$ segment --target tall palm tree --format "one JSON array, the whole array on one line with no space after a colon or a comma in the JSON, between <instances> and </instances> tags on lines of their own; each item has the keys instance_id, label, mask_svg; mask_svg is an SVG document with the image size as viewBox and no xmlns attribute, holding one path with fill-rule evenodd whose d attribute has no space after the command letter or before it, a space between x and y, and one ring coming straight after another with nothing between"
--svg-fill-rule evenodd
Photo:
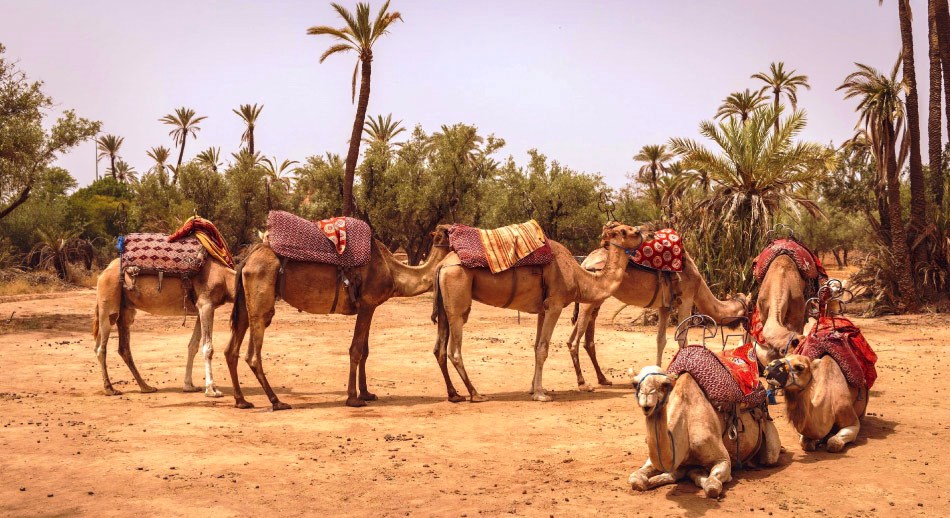
<instances>
[{"instance_id":1,"label":"tall palm tree","mask_svg":"<svg viewBox=\"0 0 950 518\"><path fill-rule=\"evenodd\" d=\"M111 172L114 178L123 183L135 183L137 180L137 173L133 167L121 159L116 161L115 165L112 169Z\"/></svg>"},{"instance_id":2,"label":"tall palm tree","mask_svg":"<svg viewBox=\"0 0 950 518\"><path fill-rule=\"evenodd\" d=\"M897 0L902 44L903 68L903 80L905 84L906 98L906 116L910 150L909 173L911 197L909 229L910 238L915 240L918 233L923 230L926 223L927 209L927 198L921 158L919 110L914 58L913 38L909 0ZM883 4L883 0L879 0L879 5Z\"/></svg>"},{"instance_id":3,"label":"tall palm tree","mask_svg":"<svg viewBox=\"0 0 950 518\"><path fill-rule=\"evenodd\" d=\"M888 76L867 65L856 63L857 70L847 76L838 90L844 90L846 99L857 98L859 102L856 110L859 114L858 126L864 129L874 157L879 169L879 178L886 178L886 188L891 247L896 265L898 286L902 303L907 310L914 311L918 307L908 247L901 213L899 157L905 156L909 140L903 134L906 111L899 95L906 90L904 81L897 78L903 58L899 57Z\"/></svg>"},{"instance_id":4,"label":"tall palm tree","mask_svg":"<svg viewBox=\"0 0 950 518\"><path fill-rule=\"evenodd\" d=\"M950 79L947 78L950 74L950 9L947 2L936 0L932 0L936 5L936 23L939 43L941 63L945 78L943 82L946 121L948 134L950 134ZM931 183L933 194L933 199L938 212L942 209L944 197L944 170L935 171L932 167L931 171L932 177Z\"/></svg>"},{"instance_id":5,"label":"tall palm tree","mask_svg":"<svg viewBox=\"0 0 950 518\"><path fill-rule=\"evenodd\" d=\"M745 121L750 113L765 104L767 101L766 97L761 90L753 92L747 89L743 92L735 92L731 94L725 99L714 116L719 119L725 119L734 116L739 116L741 121Z\"/></svg>"},{"instance_id":6,"label":"tall palm tree","mask_svg":"<svg viewBox=\"0 0 950 518\"><path fill-rule=\"evenodd\" d=\"M160 183L164 186L166 178L166 164L170 156L171 152L167 147L161 146L153 147L147 152L147 156L152 159L155 163L151 170L153 172L159 176Z\"/></svg>"},{"instance_id":7,"label":"tall palm tree","mask_svg":"<svg viewBox=\"0 0 950 518\"><path fill-rule=\"evenodd\" d=\"M352 79L352 99L356 99L356 76L361 70L360 92L346 160L344 183L343 215L350 215L354 210L353 187L354 177L364 123L369 100L372 62L373 58L373 46L380 37L388 33L389 26L402 18L399 12L388 12L389 1L387 0L372 21L370 17L370 5L366 3L357 3L355 15L337 3L330 4L345 23L344 27L314 26L307 30L308 35L326 35L334 37L337 42L329 47L320 57L321 64L328 57L336 53L355 52L358 56Z\"/></svg>"},{"instance_id":8,"label":"tall palm tree","mask_svg":"<svg viewBox=\"0 0 950 518\"><path fill-rule=\"evenodd\" d=\"M272 183L282 184L289 189L292 183L292 176L297 168L293 166L299 164L299 161L286 159L281 162L275 157L270 158L265 158L261 161L264 165L266 173Z\"/></svg>"},{"instance_id":9,"label":"tall palm tree","mask_svg":"<svg viewBox=\"0 0 950 518\"><path fill-rule=\"evenodd\" d=\"M109 169L112 173L113 179L116 179L115 168L119 150L124 141L124 137L120 137L112 134L106 134L96 139L96 144L99 151L97 159L108 157L110 161L110 167Z\"/></svg>"},{"instance_id":10,"label":"tall palm tree","mask_svg":"<svg viewBox=\"0 0 950 518\"><path fill-rule=\"evenodd\" d=\"M181 167L186 141L188 136L196 137L198 131L200 131L199 123L208 117L204 116L196 116L196 112L189 108L181 107L176 109L174 113L166 115L158 120L175 128L168 134L173 137L175 144L180 147L179 157L176 164L175 173L173 177L173 183L177 183L177 170Z\"/></svg>"},{"instance_id":11,"label":"tall palm tree","mask_svg":"<svg viewBox=\"0 0 950 518\"><path fill-rule=\"evenodd\" d=\"M215 173L218 173L218 168L221 163L220 154L220 147L209 147L209 148L201 152L197 155L195 160L200 164L210 169Z\"/></svg>"},{"instance_id":12,"label":"tall palm tree","mask_svg":"<svg viewBox=\"0 0 950 518\"><path fill-rule=\"evenodd\" d=\"M240 117L246 125L246 129L241 138L241 143L247 143L247 149L249 153L255 154L254 135L254 131L257 119L263 109L263 105L259 106L255 103L254 105L246 104L240 105L238 109L231 110Z\"/></svg>"},{"instance_id":13,"label":"tall palm tree","mask_svg":"<svg viewBox=\"0 0 950 518\"><path fill-rule=\"evenodd\" d=\"M793 111L797 109L797 91L799 87L810 89L807 76L799 74L794 69L786 73L783 62L772 62L768 73L758 73L751 76L752 79L758 79L766 83L759 92L764 94L768 92L772 99L774 111L778 114L782 95L787 97ZM779 127L779 119L775 119L774 130L777 134Z\"/></svg>"},{"instance_id":14,"label":"tall palm tree","mask_svg":"<svg viewBox=\"0 0 950 518\"><path fill-rule=\"evenodd\" d=\"M938 214L942 207L943 190L942 159L942 104L941 99L943 82L942 67L937 19L939 9L938 4L943 4L943 8L947 9L947 2L943 0L928 0L929 73L929 93L928 130L928 161L930 176L930 194Z\"/></svg>"},{"instance_id":15,"label":"tall palm tree","mask_svg":"<svg viewBox=\"0 0 950 518\"><path fill-rule=\"evenodd\" d=\"M375 142L380 142L386 145L390 144L393 138L400 133L404 132L405 128L401 126L402 121L392 121L392 115L390 112L385 119L379 114L375 119L371 117L365 122L364 133L367 135L362 139L366 144L371 144Z\"/></svg>"},{"instance_id":16,"label":"tall palm tree","mask_svg":"<svg viewBox=\"0 0 950 518\"><path fill-rule=\"evenodd\" d=\"M649 186L654 203L658 210L661 209L662 199L658 186L660 175L665 172L667 168L665 163L673 159L676 155L668 151L665 144L659 145L646 145L632 158L636 161L646 163L638 170L638 179Z\"/></svg>"}]
</instances>

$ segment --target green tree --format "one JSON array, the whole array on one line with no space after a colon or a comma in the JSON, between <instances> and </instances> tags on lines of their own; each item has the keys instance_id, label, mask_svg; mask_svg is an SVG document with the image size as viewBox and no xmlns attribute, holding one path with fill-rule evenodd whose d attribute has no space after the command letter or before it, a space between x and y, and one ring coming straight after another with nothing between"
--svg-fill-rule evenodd
<instances>
[{"instance_id":1,"label":"green tree","mask_svg":"<svg viewBox=\"0 0 950 518\"><path fill-rule=\"evenodd\" d=\"M209 148L201 152L196 156L195 161L202 166L206 167L216 173L218 172L218 168L221 164L220 147L209 147Z\"/></svg>"},{"instance_id":2,"label":"green tree","mask_svg":"<svg viewBox=\"0 0 950 518\"><path fill-rule=\"evenodd\" d=\"M366 3L357 3L355 15L337 3L330 4L345 23L344 27L314 26L307 30L308 35L329 35L337 41L320 56L321 63L328 57L336 53L355 52L358 56L352 79L352 98L356 100L356 77L361 70L359 101L349 143L349 148L346 159L343 200L343 215L348 216L354 211L353 184L361 139L369 98L374 45L380 37L388 33L389 26L402 18L399 12L388 12L389 1L387 0L377 14L376 18L371 20L370 5Z\"/></svg>"},{"instance_id":3,"label":"green tree","mask_svg":"<svg viewBox=\"0 0 950 518\"><path fill-rule=\"evenodd\" d=\"M166 183L166 174L167 162L170 157L171 150L163 146L159 146L157 147L153 147L147 152L147 156L152 159L155 163L150 171L158 175L160 183L164 186Z\"/></svg>"},{"instance_id":4,"label":"green tree","mask_svg":"<svg viewBox=\"0 0 950 518\"><path fill-rule=\"evenodd\" d=\"M256 103L252 105L248 104L241 104L238 109L231 110L240 117L245 124L246 128L241 137L241 142L247 144L247 151L251 154L255 153L254 131L256 126L256 122L263 108L263 105L259 106Z\"/></svg>"},{"instance_id":5,"label":"green tree","mask_svg":"<svg viewBox=\"0 0 950 518\"><path fill-rule=\"evenodd\" d=\"M402 121L392 121L392 115L390 112L384 120L383 115L378 115L375 119L371 117L365 123L363 142L369 144L380 142L385 145L390 145L395 136L405 131L405 128L401 126Z\"/></svg>"},{"instance_id":6,"label":"green tree","mask_svg":"<svg viewBox=\"0 0 950 518\"><path fill-rule=\"evenodd\" d=\"M310 156L295 171L297 179L293 195L294 212L310 219L322 219L342 214L342 196L345 171L345 166L341 157L336 154L328 153L324 156Z\"/></svg>"},{"instance_id":7,"label":"green tree","mask_svg":"<svg viewBox=\"0 0 950 518\"><path fill-rule=\"evenodd\" d=\"M137 173L132 166L123 160L118 160L110 171L113 178L120 182L127 183L135 183L137 180Z\"/></svg>"},{"instance_id":8,"label":"green tree","mask_svg":"<svg viewBox=\"0 0 950 518\"><path fill-rule=\"evenodd\" d=\"M16 62L10 62L4 56L6 48L0 45L0 144L0 221L28 200L35 184L56 157L95 135L99 131L101 123L78 117L73 111L67 110L47 129L46 114L55 107L54 101L42 91L42 82L30 81L24 73L18 69Z\"/></svg>"},{"instance_id":9,"label":"green tree","mask_svg":"<svg viewBox=\"0 0 950 518\"><path fill-rule=\"evenodd\" d=\"M642 147L641 150L632 158L636 161L646 163L638 170L638 180L642 183L648 186L656 208L659 210L662 203L662 195L658 187L660 175L666 172L666 163L675 158L675 153L668 152L666 144L648 145Z\"/></svg>"},{"instance_id":10,"label":"green tree","mask_svg":"<svg viewBox=\"0 0 950 518\"><path fill-rule=\"evenodd\" d=\"M752 79L759 79L765 83L760 92L764 94L769 93L773 103L773 109L777 114L781 105L781 99L783 95L789 99L793 113L797 108L797 92L800 87L810 89L807 76L799 74L794 70L786 72L783 62L772 62L768 73L758 73L751 76ZM776 118L773 130L777 133L779 129L779 120Z\"/></svg>"},{"instance_id":11,"label":"green tree","mask_svg":"<svg viewBox=\"0 0 950 518\"><path fill-rule=\"evenodd\" d=\"M196 116L196 112L192 109L184 107L179 107L172 113L160 118L159 121L171 126L174 128L169 134L180 149L172 181L172 183L177 183L177 178L178 174L177 169L181 167L186 143L187 139L189 135L196 139L197 134L200 129L199 123L207 118L206 116Z\"/></svg>"},{"instance_id":12,"label":"green tree","mask_svg":"<svg viewBox=\"0 0 950 518\"><path fill-rule=\"evenodd\" d=\"M98 152L97 160L104 158L108 158L110 162L110 166L109 171L112 175L113 179L117 179L115 172L116 168L116 162L120 148L125 138L110 134L106 134L96 139L96 143Z\"/></svg>"},{"instance_id":13,"label":"green tree","mask_svg":"<svg viewBox=\"0 0 950 518\"><path fill-rule=\"evenodd\" d=\"M741 121L745 121L750 113L756 110L767 102L765 95L761 90L753 92L748 89L741 92L735 92L726 97L716 113L714 118L723 119L738 116Z\"/></svg>"}]
</instances>

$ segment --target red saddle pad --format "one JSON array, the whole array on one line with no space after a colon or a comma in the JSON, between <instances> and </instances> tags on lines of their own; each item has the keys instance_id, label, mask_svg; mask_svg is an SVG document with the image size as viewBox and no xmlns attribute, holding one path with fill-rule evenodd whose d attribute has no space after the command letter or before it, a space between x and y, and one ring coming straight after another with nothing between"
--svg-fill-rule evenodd
<instances>
[{"instance_id":1,"label":"red saddle pad","mask_svg":"<svg viewBox=\"0 0 950 518\"><path fill-rule=\"evenodd\" d=\"M268 215L268 241L270 246L277 255L299 261L320 263L348 267L358 267L366 264L370 256L372 233L368 224L360 219L345 217L346 239L345 250L339 254L337 250L337 243L332 242L318 224L284 211L270 211Z\"/></svg>"}]
</instances>

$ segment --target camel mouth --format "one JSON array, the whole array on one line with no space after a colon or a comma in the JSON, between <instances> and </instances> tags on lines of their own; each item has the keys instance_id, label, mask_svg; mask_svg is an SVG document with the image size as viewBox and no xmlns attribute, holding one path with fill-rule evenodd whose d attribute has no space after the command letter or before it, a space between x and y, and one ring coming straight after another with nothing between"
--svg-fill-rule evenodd
<instances>
[{"instance_id":1,"label":"camel mouth","mask_svg":"<svg viewBox=\"0 0 950 518\"><path fill-rule=\"evenodd\" d=\"M654 406L642 406L641 408L643 412L646 417L651 417L654 412L656 407Z\"/></svg>"}]
</instances>

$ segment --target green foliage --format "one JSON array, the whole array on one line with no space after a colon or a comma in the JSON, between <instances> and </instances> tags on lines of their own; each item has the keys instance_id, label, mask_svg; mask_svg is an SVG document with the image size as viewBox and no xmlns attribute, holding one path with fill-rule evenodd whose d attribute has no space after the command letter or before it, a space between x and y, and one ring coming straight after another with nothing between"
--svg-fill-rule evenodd
<instances>
[{"instance_id":1,"label":"green foliage","mask_svg":"<svg viewBox=\"0 0 950 518\"><path fill-rule=\"evenodd\" d=\"M127 184L121 183L108 176L76 191L67 200L67 219L74 227L83 230L80 237L98 243L102 242L109 243L113 242L116 236L133 231L137 228L136 222L130 217L135 198L132 187Z\"/></svg>"}]
</instances>

